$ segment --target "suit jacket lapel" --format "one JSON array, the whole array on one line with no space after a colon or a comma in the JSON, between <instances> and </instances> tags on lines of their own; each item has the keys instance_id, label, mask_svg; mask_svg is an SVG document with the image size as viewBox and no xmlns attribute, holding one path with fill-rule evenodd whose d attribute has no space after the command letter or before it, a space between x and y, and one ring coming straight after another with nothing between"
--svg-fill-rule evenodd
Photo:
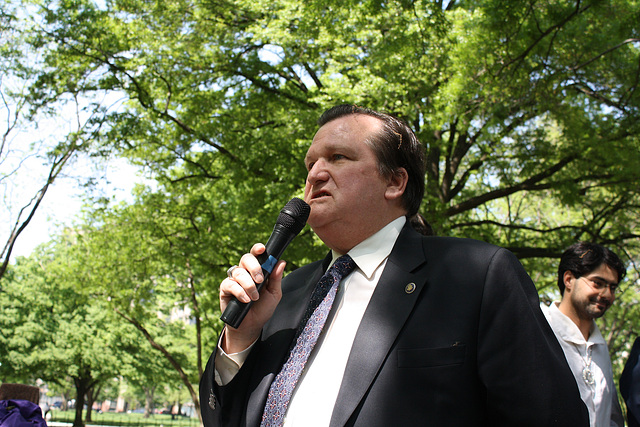
<instances>
[{"instance_id":1,"label":"suit jacket lapel","mask_svg":"<svg viewBox=\"0 0 640 427\"><path fill-rule=\"evenodd\" d=\"M406 225L398 238L358 329L348 361L330 424L332 426L344 426L374 380L390 349L426 284L424 275L417 274L416 270L426 262L421 236Z\"/></svg>"}]
</instances>

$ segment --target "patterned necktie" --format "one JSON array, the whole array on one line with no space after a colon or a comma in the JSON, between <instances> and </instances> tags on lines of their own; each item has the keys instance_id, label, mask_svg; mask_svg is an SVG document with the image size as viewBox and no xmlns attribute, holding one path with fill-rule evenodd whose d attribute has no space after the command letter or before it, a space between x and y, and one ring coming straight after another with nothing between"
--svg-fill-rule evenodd
<instances>
[{"instance_id":1,"label":"patterned necktie","mask_svg":"<svg viewBox=\"0 0 640 427\"><path fill-rule=\"evenodd\" d=\"M263 414L261 425L263 427L282 426L287 408L293 391L322 330L332 306L340 281L354 269L356 265L352 258L348 255L343 255L337 259L331 267L322 277L315 288L304 316L301 322L297 340L280 372L271 385Z\"/></svg>"}]
</instances>

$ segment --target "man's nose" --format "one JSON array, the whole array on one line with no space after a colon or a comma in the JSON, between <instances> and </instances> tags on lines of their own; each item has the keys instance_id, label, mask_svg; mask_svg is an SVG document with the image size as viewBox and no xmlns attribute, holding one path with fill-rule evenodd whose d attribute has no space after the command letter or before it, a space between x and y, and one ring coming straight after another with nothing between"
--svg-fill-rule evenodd
<instances>
[{"instance_id":1,"label":"man's nose","mask_svg":"<svg viewBox=\"0 0 640 427\"><path fill-rule=\"evenodd\" d=\"M327 164L324 160L320 159L320 160L316 161L308 172L307 180L310 184L314 184L318 182L326 181L328 178Z\"/></svg>"}]
</instances>

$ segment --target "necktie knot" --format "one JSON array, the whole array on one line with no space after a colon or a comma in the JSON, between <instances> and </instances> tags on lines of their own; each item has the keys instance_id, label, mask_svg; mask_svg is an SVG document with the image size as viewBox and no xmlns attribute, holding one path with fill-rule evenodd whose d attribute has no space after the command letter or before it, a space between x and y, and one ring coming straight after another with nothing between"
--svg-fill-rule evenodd
<instances>
[{"instance_id":1,"label":"necktie knot","mask_svg":"<svg viewBox=\"0 0 640 427\"><path fill-rule=\"evenodd\" d=\"M332 266L331 268L335 267L337 278L340 279L344 277L350 273L354 269L356 265L354 260L347 254L346 254L339 257Z\"/></svg>"},{"instance_id":2,"label":"necktie knot","mask_svg":"<svg viewBox=\"0 0 640 427\"><path fill-rule=\"evenodd\" d=\"M355 261L347 254L346 254L339 257L320 280L317 287L322 289L315 289L322 295L322 299L327 291L333 286L339 284L343 277L347 276L356 267Z\"/></svg>"}]
</instances>

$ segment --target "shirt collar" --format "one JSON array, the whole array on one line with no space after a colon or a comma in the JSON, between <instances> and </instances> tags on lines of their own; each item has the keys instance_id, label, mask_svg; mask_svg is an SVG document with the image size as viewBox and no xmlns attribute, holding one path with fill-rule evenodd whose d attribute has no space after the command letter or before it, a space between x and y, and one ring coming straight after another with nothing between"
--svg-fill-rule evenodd
<instances>
[{"instance_id":1,"label":"shirt collar","mask_svg":"<svg viewBox=\"0 0 640 427\"><path fill-rule=\"evenodd\" d=\"M593 320L590 334L588 340L585 340L577 325L567 316L559 310L558 306L559 302L554 302L549 307L549 315L550 313L549 323L562 339L577 344L583 344L587 342L594 344L605 344L604 339L595 322Z\"/></svg>"},{"instance_id":2,"label":"shirt collar","mask_svg":"<svg viewBox=\"0 0 640 427\"><path fill-rule=\"evenodd\" d=\"M389 255L400 233L406 222L406 216L401 216L388 224L377 232L354 247L348 252L359 268L368 279L371 279L375 271L380 265ZM332 250L332 260L331 265L341 255Z\"/></svg>"}]
</instances>

